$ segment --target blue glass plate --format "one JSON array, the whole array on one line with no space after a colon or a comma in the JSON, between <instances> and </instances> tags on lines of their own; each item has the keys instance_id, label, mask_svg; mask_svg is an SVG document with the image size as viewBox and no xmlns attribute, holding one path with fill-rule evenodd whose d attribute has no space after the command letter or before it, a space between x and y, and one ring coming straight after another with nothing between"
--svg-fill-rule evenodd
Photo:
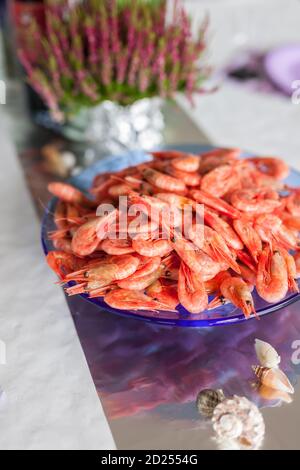
<instances>
[{"instance_id":1,"label":"blue glass plate","mask_svg":"<svg viewBox=\"0 0 300 470\"><path fill-rule=\"evenodd\" d=\"M142 320L154 323L185 327L209 327L217 325L232 324L245 321L245 317L241 311L231 304L210 311L206 311L199 314L191 314L182 307L178 308L178 313L161 311L128 311L114 309L106 305L102 298L91 299L85 294L80 294L83 298L99 307L99 311L103 309L112 313ZM70 182L77 187L83 190L88 190L95 175L103 172L112 171L118 171L129 166L133 166L151 159L150 155L140 151L136 151L121 155L111 156L104 158L85 170L78 176L72 178ZM283 300L275 304L269 304L262 300L254 291L254 300L257 313L260 316L279 310L288 305L300 299L300 294L290 294ZM47 233L55 229L54 221L52 215L57 201L54 197L50 202L45 213L42 224L42 243L45 254L54 249L52 243L47 237ZM172 146L173 150L174 149L197 153L202 153L212 149L214 147L194 145ZM287 182L291 186L300 186L300 173L294 170L292 170Z\"/></svg>"}]
</instances>

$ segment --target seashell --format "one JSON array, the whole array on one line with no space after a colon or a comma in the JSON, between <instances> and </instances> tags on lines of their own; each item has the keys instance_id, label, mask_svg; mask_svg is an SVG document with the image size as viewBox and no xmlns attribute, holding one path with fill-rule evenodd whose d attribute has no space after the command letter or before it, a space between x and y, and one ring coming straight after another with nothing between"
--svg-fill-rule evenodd
<instances>
[{"instance_id":1,"label":"seashell","mask_svg":"<svg viewBox=\"0 0 300 470\"><path fill-rule=\"evenodd\" d=\"M258 339L255 339L255 348L256 354L261 366L271 368L277 368L280 363L281 359L276 350L268 343Z\"/></svg>"},{"instance_id":2,"label":"seashell","mask_svg":"<svg viewBox=\"0 0 300 470\"><path fill-rule=\"evenodd\" d=\"M260 381L263 384L270 388L284 392L294 394L294 388L285 374L279 369L274 368L272 369L260 366L252 366L253 371Z\"/></svg>"},{"instance_id":3,"label":"seashell","mask_svg":"<svg viewBox=\"0 0 300 470\"><path fill-rule=\"evenodd\" d=\"M292 400L291 396L287 393L280 390L276 390L269 387L263 384L258 388L258 392L261 398L272 401L283 401L287 403L291 403L293 401Z\"/></svg>"},{"instance_id":4,"label":"seashell","mask_svg":"<svg viewBox=\"0 0 300 470\"><path fill-rule=\"evenodd\" d=\"M208 389L203 389L198 395L196 403L199 413L206 417L211 417L216 406L225 399L225 397L223 391L219 389L218 390Z\"/></svg>"},{"instance_id":5,"label":"seashell","mask_svg":"<svg viewBox=\"0 0 300 470\"><path fill-rule=\"evenodd\" d=\"M263 418L256 405L244 397L234 396L224 400L215 407L212 418L213 428L216 434L216 439L220 448L224 448L224 444L228 449L229 445L233 448L246 449L250 450L259 449L262 444L265 432L265 427Z\"/></svg>"}]
</instances>

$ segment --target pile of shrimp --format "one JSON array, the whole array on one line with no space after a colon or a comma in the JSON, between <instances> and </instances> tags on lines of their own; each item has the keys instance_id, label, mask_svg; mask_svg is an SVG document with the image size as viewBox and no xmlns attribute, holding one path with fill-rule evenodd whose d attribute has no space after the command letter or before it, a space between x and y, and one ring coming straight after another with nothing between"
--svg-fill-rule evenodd
<instances>
[{"instance_id":1,"label":"pile of shrimp","mask_svg":"<svg viewBox=\"0 0 300 470\"><path fill-rule=\"evenodd\" d=\"M49 185L49 191L58 198L54 214L56 229L48 235L56 249L47 255L48 264L56 272L69 295L84 293L91 297L104 297L105 303L113 308L126 310L177 311L179 304L193 315L230 303L243 312L246 318L256 314L252 295L255 288L260 297L269 303L275 303L285 298L288 292L299 292L297 280L300 276L300 189L288 187L284 182L290 171L284 160L273 157L255 157L240 159L240 149L216 149L200 155L171 151L153 152L151 161L117 172L96 175L88 195L67 184L54 182ZM157 215L122 234L120 196L126 196L129 206L139 203ZM178 229L178 221L187 205L191 209L192 221L183 234ZM167 208L172 209L173 219L168 222L156 214ZM99 216L97 207L107 203L114 209ZM198 207L202 208L202 222L196 222ZM111 237L112 230L123 237ZM167 237L160 237L163 230Z\"/></svg>"}]
</instances>

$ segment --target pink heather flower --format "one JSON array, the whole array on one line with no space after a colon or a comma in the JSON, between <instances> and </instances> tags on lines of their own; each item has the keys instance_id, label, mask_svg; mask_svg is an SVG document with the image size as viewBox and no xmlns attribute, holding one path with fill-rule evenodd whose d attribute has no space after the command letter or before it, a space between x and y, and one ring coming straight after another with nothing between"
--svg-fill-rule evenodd
<instances>
[{"instance_id":1,"label":"pink heather flower","mask_svg":"<svg viewBox=\"0 0 300 470\"><path fill-rule=\"evenodd\" d=\"M91 105L102 100L116 100L122 104L131 103L143 96L173 96L178 91L185 92L191 99L193 93L200 91L200 80L208 75L208 68L203 66L199 60L206 46L207 19L200 29L195 41L192 36L190 19L182 7L181 0L174 0L173 20L167 19L167 0L146 1L136 0L86 0L71 7L67 0L45 0L46 32L40 29L38 25L34 26L30 38L41 44L42 53L32 55L26 52L25 44L20 53L20 59L33 86L56 116L60 107L70 112L82 105L82 96L87 97Z\"/></svg>"}]
</instances>

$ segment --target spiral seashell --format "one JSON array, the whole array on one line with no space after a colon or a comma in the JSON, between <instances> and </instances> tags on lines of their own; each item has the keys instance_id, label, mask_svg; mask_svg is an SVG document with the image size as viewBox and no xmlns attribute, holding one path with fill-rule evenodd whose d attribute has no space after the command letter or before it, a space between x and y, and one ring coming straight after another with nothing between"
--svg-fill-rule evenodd
<instances>
[{"instance_id":1,"label":"spiral seashell","mask_svg":"<svg viewBox=\"0 0 300 470\"><path fill-rule=\"evenodd\" d=\"M225 397L223 391L219 389L217 390L209 389L205 389L199 392L196 403L199 413L206 417L211 417L216 406L225 399Z\"/></svg>"},{"instance_id":2,"label":"spiral seashell","mask_svg":"<svg viewBox=\"0 0 300 470\"><path fill-rule=\"evenodd\" d=\"M272 401L282 401L288 404L292 402L292 398L291 397L288 393L278 390L273 389L263 384L262 383L258 389L258 392L261 398Z\"/></svg>"},{"instance_id":3,"label":"spiral seashell","mask_svg":"<svg viewBox=\"0 0 300 470\"><path fill-rule=\"evenodd\" d=\"M255 339L255 348L256 354L261 366L271 368L277 368L280 363L281 359L276 350L268 343L258 339Z\"/></svg>"},{"instance_id":4,"label":"spiral seashell","mask_svg":"<svg viewBox=\"0 0 300 470\"><path fill-rule=\"evenodd\" d=\"M262 444L265 432L265 427L263 418L257 406L244 397L234 396L224 400L215 407L212 418L213 427L216 434L216 439L220 448L229 447L249 450L259 449Z\"/></svg>"},{"instance_id":5,"label":"spiral seashell","mask_svg":"<svg viewBox=\"0 0 300 470\"><path fill-rule=\"evenodd\" d=\"M294 394L294 388L285 374L279 369L274 368L272 369L260 366L252 366L253 371L260 381L263 384L270 388L284 392Z\"/></svg>"}]
</instances>

